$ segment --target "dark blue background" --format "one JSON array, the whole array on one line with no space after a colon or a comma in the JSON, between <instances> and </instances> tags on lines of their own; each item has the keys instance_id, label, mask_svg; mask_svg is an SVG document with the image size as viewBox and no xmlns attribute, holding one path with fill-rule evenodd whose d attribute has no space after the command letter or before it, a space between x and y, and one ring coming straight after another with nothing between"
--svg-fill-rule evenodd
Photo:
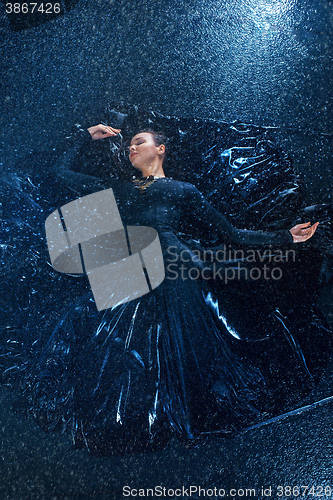
<instances>
[{"instance_id":1,"label":"dark blue background","mask_svg":"<svg viewBox=\"0 0 333 500\"><path fill-rule=\"evenodd\" d=\"M164 114L246 122L273 127L271 136L293 157L297 170L305 175L306 197L310 203L330 201L332 188L333 152L333 2L329 0L168 0L104 1L81 0L71 11L40 26L16 32L11 30L2 3L0 7L1 65L1 144L3 169L10 172L32 151L51 151L76 122L88 124L108 102L124 101L154 109ZM305 412L248 432L236 439L214 441L189 451L174 442L167 450L144 456L95 459L83 451L74 451L67 436L44 434L32 421L10 411L10 395L3 391L1 411L2 432L0 496L5 499L97 499L122 498L121 489L125 483L137 488L159 485L171 487L194 484L205 486L214 485L227 488L272 486L283 485L327 485L331 479L333 459L331 401ZM331 394L331 368L322 383L308 401L317 401Z\"/></svg>"}]
</instances>

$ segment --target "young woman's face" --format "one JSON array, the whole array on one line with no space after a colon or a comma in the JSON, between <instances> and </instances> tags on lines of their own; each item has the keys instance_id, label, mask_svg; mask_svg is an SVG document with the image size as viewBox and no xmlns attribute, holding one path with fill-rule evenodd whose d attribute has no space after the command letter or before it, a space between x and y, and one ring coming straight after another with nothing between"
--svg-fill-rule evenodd
<instances>
[{"instance_id":1,"label":"young woman's face","mask_svg":"<svg viewBox=\"0 0 333 500\"><path fill-rule=\"evenodd\" d=\"M148 166L152 164L155 160L161 156L161 150L160 146L155 146L154 138L152 134L146 132L135 135L132 139L129 149L130 153L129 158L130 161L134 167L140 169Z\"/></svg>"}]
</instances>

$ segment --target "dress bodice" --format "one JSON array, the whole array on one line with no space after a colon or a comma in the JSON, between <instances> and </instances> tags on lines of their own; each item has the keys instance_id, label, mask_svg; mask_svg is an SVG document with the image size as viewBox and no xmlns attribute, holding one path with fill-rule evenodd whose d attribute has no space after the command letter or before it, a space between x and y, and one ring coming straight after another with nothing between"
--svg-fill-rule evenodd
<instances>
[{"instance_id":1,"label":"dress bodice","mask_svg":"<svg viewBox=\"0 0 333 500\"><path fill-rule=\"evenodd\" d=\"M145 190L141 191L131 182L120 182L116 183L112 186L123 223L125 226L132 225L144 225L154 227L159 233L168 232L177 232L179 229L180 219L182 210L183 192L183 183L164 178L158 178Z\"/></svg>"},{"instance_id":2,"label":"dress bodice","mask_svg":"<svg viewBox=\"0 0 333 500\"><path fill-rule=\"evenodd\" d=\"M158 178L144 190L140 190L131 182L112 179L108 187L112 187L124 226L133 225L143 225L155 228L160 235L162 247L166 240L167 235L176 234L180 232L195 233L206 240L210 238L218 238L220 243L227 241L238 244L251 245L279 245L292 244L292 237L290 231L279 231L269 232L244 230L235 228L225 217L212 206L208 202L195 186L191 184L166 178Z\"/></svg>"}]
</instances>

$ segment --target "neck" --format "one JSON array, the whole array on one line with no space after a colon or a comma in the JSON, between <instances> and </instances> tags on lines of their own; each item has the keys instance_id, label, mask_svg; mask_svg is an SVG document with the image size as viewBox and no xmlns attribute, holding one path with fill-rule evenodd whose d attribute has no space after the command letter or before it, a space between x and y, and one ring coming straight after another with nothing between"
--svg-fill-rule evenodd
<instances>
[{"instance_id":1,"label":"neck","mask_svg":"<svg viewBox=\"0 0 333 500\"><path fill-rule=\"evenodd\" d=\"M165 177L164 171L163 170L162 165L149 165L149 166L141 168L142 175L145 177L153 176L156 177Z\"/></svg>"}]
</instances>

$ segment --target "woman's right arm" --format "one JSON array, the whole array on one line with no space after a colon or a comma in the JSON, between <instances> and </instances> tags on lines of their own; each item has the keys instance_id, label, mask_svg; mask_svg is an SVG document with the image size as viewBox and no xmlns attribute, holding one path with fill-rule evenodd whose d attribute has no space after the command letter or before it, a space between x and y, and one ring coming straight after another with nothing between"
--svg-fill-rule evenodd
<instances>
[{"instance_id":1,"label":"woman's right arm","mask_svg":"<svg viewBox=\"0 0 333 500\"><path fill-rule=\"evenodd\" d=\"M85 142L88 144L94 142L92 141L116 136L120 131L120 129L116 129L99 123L98 125L85 129L78 125L74 133L66 139L73 140L73 146L62 154L53 165L52 171L56 178L77 194L81 195L87 191L95 191L98 189L102 189L99 184L101 180L97 177L72 171L71 168L78 152Z\"/></svg>"},{"instance_id":2,"label":"woman's right arm","mask_svg":"<svg viewBox=\"0 0 333 500\"><path fill-rule=\"evenodd\" d=\"M98 124L98 125L90 127L87 129L93 140L97 140L104 139L109 137L113 137L120 133L122 129L118 129L102 124Z\"/></svg>"}]
</instances>

